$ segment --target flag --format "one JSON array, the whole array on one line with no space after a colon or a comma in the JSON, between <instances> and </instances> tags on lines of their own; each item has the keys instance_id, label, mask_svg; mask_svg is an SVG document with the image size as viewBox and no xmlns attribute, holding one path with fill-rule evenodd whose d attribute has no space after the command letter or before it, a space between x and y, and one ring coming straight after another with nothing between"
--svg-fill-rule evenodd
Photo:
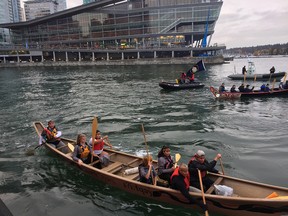
<instances>
[{"instance_id":1,"label":"flag","mask_svg":"<svg viewBox=\"0 0 288 216\"><path fill-rule=\"evenodd\" d=\"M203 61L204 60L201 60L194 65L193 66L193 67L189 69L186 73L187 76L191 76L192 73L204 71L206 70L205 65ZM192 69L195 68L194 70Z\"/></svg>"}]
</instances>

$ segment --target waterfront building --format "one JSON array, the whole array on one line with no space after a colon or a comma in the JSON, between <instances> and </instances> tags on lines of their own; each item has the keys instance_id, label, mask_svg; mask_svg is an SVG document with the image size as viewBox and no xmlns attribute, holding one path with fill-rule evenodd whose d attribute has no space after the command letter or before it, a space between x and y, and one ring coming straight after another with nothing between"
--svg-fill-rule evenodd
<instances>
[{"instance_id":1,"label":"waterfront building","mask_svg":"<svg viewBox=\"0 0 288 216\"><path fill-rule=\"evenodd\" d=\"M1 0L0 3L0 24L3 23L13 23L22 21L22 15L21 11L20 0ZM11 41L10 35L9 33L9 29L0 28L0 44L4 44L12 42Z\"/></svg>"},{"instance_id":2,"label":"waterfront building","mask_svg":"<svg viewBox=\"0 0 288 216\"><path fill-rule=\"evenodd\" d=\"M38 18L46 16L54 13L58 11L57 10L58 4L56 0L32 0L24 2L24 6L26 21L32 20Z\"/></svg>"},{"instance_id":3,"label":"waterfront building","mask_svg":"<svg viewBox=\"0 0 288 216\"><path fill-rule=\"evenodd\" d=\"M66 0L57 0L58 6L57 7L57 11L62 11L67 9L67 7Z\"/></svg>"},{"instance_id":4,"label":"waterfront building","mask_svg":"<svg viewBox=\"0 0 288 216\"><path fill-rule=\"evenodd\" d=\"M42 60L48 56L52 59L70 60L69 54L73 56L72 59L77 60L86 59L102 59L151 58L156 58L194 56L205 56L214 55L220 50L224 48L211 43L212 36L223 4L222 0L97 0L93 2L35 19L20 23L12 24L0 24L0 27L8 28L13 40L13 46L28 50L34 50L43 51L47 56L42 57ZM88 52L82 55L70 53L79 51ZM57 57L58 52L64 53L61 57ZM51 50L55 51L51 58Z\"/></svg>"}]
</instances>

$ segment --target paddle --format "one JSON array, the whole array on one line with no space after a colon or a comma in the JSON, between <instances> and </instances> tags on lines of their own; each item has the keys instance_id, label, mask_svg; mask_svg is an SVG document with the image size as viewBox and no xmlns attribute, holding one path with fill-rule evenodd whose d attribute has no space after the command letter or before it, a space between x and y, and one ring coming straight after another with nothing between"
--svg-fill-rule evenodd
<instances>
[{"instance_id":1,"label":"paddle","mask_svg":"<svg viewBox=\"0 0 288 216\"><path fill-rule=\"evenodd\" d=\"M147 143L146 138L144 127L143 123L142 125L142 131L143 135L146 148L147 156L147 158L149 154L148 147ZM153 175L153 172L151 167L151 173L150 174L152 178L153 185L156 185L157 182Z\"/></svg>"},{"instance_id":2,"label":"paddle","mask_svg":"<svg viewBox=\"0 0 288 216\"><path fill-rule=\"evenodd\" d=\"M201 190L202 198L204 205L206 205L206 200L205 199L203 186L201 174L200 170L198 168L198 173L200 185ZM208 210L205 211L205 216L209 216Z\"/></svg>"},{"instance_id":3,"label":"paddle","mask_svg":"<svg viewBox=\"0 0 288 216\"><path fill-rule=\"evenodd\" d=\"M72 151L70 152L74 152L74 145L70 143L67 144L68 148Z\"/></svg>"},{"instance_id":4,"label":"paddle","mask_svg":"<svg viewBox=\"0 0 288 216\"><path fill-rule=\"evenodd\" d=\"M178 161L181 159L181 155L178 153L176 153L175 156L175 162L174 166L176 169Z\"/></svg>"},{"instance_id":5,"label":"paddle","mask_svg":"<svg viewBox=\"0 0 288 216\"><path fill-rule=\"evenodd\" d=\"M96 135L96 131L98 127L98 122L96 117L94 115L94 118L92 124L92 149L91 160L91 164L93 161L94 152L93 154L94 151L94 143Z\"/></svg>"},{"instance_id":6,"label":"paddle","mask_svg":"<svg viewBox=\"0 0 288 216\"><path fill-rule=\"evenodd\" d=\"M275 77L272 85L272 91L273 91L276 80L276 79Z\"/></svg>"},{"instance_id":7,"label":"paddle","mask_svg":"<svg viewBox=\"0 0 288 216\"><path fill-rule=\"evenodd\" d=\"M223 165L222 160L223 159L219 158L222 171L223 176L224 174L224 169Z\"/></svg>"}]
</instances>

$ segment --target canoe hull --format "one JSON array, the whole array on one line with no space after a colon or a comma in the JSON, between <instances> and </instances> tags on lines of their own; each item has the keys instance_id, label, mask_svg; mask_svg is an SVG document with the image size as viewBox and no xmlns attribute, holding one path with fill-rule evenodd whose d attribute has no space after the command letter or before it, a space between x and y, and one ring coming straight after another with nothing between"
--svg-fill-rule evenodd
<instances>
[{"instance_id":1,"label":"canoe hull","mask_svg":"<svg viewBox=\"0 0 288 216\"><path fill-rule=\"evenodd\" d=\"M265 81L269 81L276 79L276 81L280 81L283 76L285 76L285 72L277 72L279 73L267 74L258 74L246 75L246 80ZM233 80L244 80L244 75L242 74L232 74L234 75L230 75L227 77ZM256 76L256 80L255 78Z\"/></svg>"},{"instance_id":2,"label":"canoe hull","mask_svg":"<svg viewBox=\"0 0 288 216\"><path fill-rule=\"evenodd\" d=\"M160 81L159 86L162 88L166 90L177 90L192 89L203 88L204 86L205 85L199 82L188 83L180 84L169 82L161 82Z\"/></svg>"},{"instance_id":3,"label":"canoe hull","mask_svg":"<svg viewBox=\"0 0 288 216\"><path fill-rule=\"evenodd\" d=\"M156 201L182 207L189 208L199 211L202 210L196 205L190 204L179 191L168 188L145 184L137 181L137 177L138 173L134 174L133 179L125 175L123 170L129 167L135 167L142 162L142 158L115 150L105 149L110 155L110 160L115 162L110 165L102 169L95 168L91 165L84 164L80 167L76 162L72 160L71 153L65 154L50 145L46 143L45 146L50 150L78 168L99 180L107 184L133 194L144 197L150 200L152 199ZM287 200L282 200L272 201L268 199L259 198L255 198L255 194L260 197L265 197L272 192L275 192L282 196L288 196L288 189L280 187L242 180L232 177L213 174L209 174L213 179L224 178L222 183L233 188L242 197L228 197L209 194L205 194L206 200L209 208L209 212L213 212L225 215L242 216L254 216L275 215L279 216L288 213L288 204ZM39 136L43 129L43 124L35 121L34 126ZM190 194L200 201L202 200L201 193L192 193ZM116 161L121 162L121 166L116 169L116 167L110 169ZM75 141L62 138L62 141L66 144L69 142L75 145ZM249 198L245 198L242 194L248 193L250 190ZM251 190L251 186L257 190L257 194ZM153 161L155 167L157 167L157 162Z\"/></svg>"},{"instance_id":4,"label":"canoe hull","mask_svg":"<svg viewBox=\"0 0 288 216\"><path fill-rule=\"evenodd\" d=\"M275 88L275 89L268 92L257 91L249 92L237 92L233 93L229 92L226 92L219 94L218 90L213 87L210 87L210 90L214 97L218 99L231 99L248 98L267 97L284 97L288 96L288 89L281 89Z\"/></svg>"}]
</instances>

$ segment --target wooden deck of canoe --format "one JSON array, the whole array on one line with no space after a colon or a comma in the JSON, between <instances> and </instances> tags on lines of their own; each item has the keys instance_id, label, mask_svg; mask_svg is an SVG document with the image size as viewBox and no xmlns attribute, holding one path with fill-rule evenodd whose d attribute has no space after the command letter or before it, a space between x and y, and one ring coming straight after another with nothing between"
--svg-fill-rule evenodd
<instances>
[{"instance_id":1,"label":"wooden deck of canoe","mask_svg":"<svg viewBox=\"0 0 288 216\"><path fill-rule=\"evenodd\" d=\"M224 215L243 216L254 216L275 215L279 216L288 215L288 188L281 187L255 182L232 177L225 175L210 174L210 177L215 180L215 183L228 186L233 188L234 192L234 196L223 196L213 193L215 187L211 187L205 194L206 201L210 212ZM191 208L200 211L202 210L196 205L188 203L182 194L178 191L165 187L151 185L139 182L139 176L138 172L130 175L125 175L125 170L137 167L142 162L142 158L116 150L106 149L110 156L110 161L108 166L101 169L97 168L97 160L90 164L84 164L80 167L72 158L72 152L65 154L53 147L49 144L45 144L46 147L83 171L93 176L97 179L113 187L115 187L130 193L145 197L150 200L152 199L158 202L163 202L169 205L181 206L187 208ZM40 135L44 127L41 122L35 122L34 126L38 135ZM279 195L278 199L267 199L266 197L272 193L276 193ZM192 196L199 200L202 200L201 193L191 192ZM63 138L62 141L67 144L70 143L75 144L75 141ZM157 161L153 161L153 165L157 168Z\"/></svg>"}]
</instances>

